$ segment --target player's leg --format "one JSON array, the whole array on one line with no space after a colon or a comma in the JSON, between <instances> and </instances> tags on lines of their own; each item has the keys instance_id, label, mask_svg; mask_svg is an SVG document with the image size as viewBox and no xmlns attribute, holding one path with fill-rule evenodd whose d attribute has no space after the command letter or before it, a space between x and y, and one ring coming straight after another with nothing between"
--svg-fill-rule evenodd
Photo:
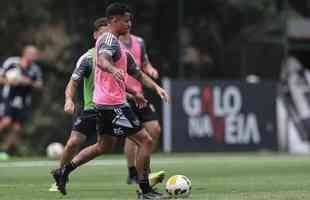
<instances>
[{"instance_id":1,"label":"player's leg","mask_svg":"<svg viewBox=\"0 0 310 200\"><path fill-rule=\"evenodd\" d=\"M138 183L138 175L136 167L136 158L138 151L138 147L136 143L132 141L128 138L125 139L124 149L124 153L127 161L128 173L127 184Z\"/></svg>"},{"instance_id":2,"label":"player's leg","mask_svg":"<svg viewBox=\"0 0 310 200\"><path fill-rule=\"evenodd\" d=\"M65 146L64 151L60 159L60 168L64 166L64 164L70 162L79 148L86 140L89 137L96 134L96 112L93 110L86 110L88 111L83 111L83 113L76 118L73 124L72 129L69 140L67 142Z\"/></svg>"},{"instance_id":3,"label":"player's leg","mask_svg":"<svg viewBox=\"0 0 310 200\"><path fill-rule=\"evenodd\" d=\"M141 193L138 193L138 198L145 199L158 199L162 197L162 194L157 192L153 190L149 182L149 174L150 164L152 149L152 139L151 137L144 128L140 130L140 131L133 135L129 136L129 139L138 145L139 150L138 150L136 162L136 166L138 174L139 182L139 186L141 190Z\"/></svg>"},{"instance_id":4,"label":"player's leg","mask_svg":"<svg viewBox=\"0 0 310 200\"><path fill-rule=\"evenodd\" d=\"M83 113L76 118L73 124L70 136L64 148L64 150L61 156L60 157L59 164L59 168L63 168L64 164L70 162L80 147L86 140L88 135L91 134L96 134L96 116L91 116L92 112L88 111L89 112L85 111ZM57 183L53 183L49 189L49 191L53 192L58 191ZM53 174L55 170L52 170L51 173Z\"/></svg>"},{"instance_id":5,"label":"player's leg","mask_svg":"<svg viewBox=\"0 0 310 200\"><path fill-rule=\"evenodd\" d=\"M143 123L145 128L152 138L153 140L152 152L156 151L156 149L158 142L159 136L160 138L161 128L158 120L150 120L152 121L147 121Z\"/></svg>"},{"instance_id":6,"label":"player's leg","mask_svg":"<svg viewBox=\"0 0 310 200\"><path fill-rule=\"evenodd\" d=\"M111 147L114 141L114 139L112 136L106 135L98 135L98 140L96 144L90 146L83 149L78 155L73 158L71 162L75 168L80 166L99 156L108 151Z\"/></svg>"},{"instance_id":7,"label":"player's leg","mask_svg":"<svg viewBox=\"0 0 310 200\"><path fill-rule=\"evenodd\" d=\"M1 150L7 151L12 145L16 144L16 143L18 140L18 135L20 130L22 126L21 123L17 122L11 122L13 123L9 123L7 124L12 124L11 128L7 136L4 140L3 144L0 147Z\"/></svg>"},{"instance_id":8,"label":"player's leg","mask_svg":"<svg viewBox=\"0 0 310 200\"><path fill-rule=\"evenodd\" d=\"M127 162L128 171L127 184L138 183L138 175L136 167L136 159L138 151L138 147L136 143L132 141L128 138L125 139L124 148L124 152ZM139 115L139 110L135 103L132 99L128 99L128 102L131 108L131 109L136 115L139 119L141 122L141 119Z\"/></svg>"},{"instance_id":9,"label":"player's leg","mask_svg":"<svg viewBox=\"0 0 310 200\"><path fill-rule=\"evenodd\" d=\"M12 125L13 119L9 116L4 116L0 122L0 133L6 128L7 128Z\"/></svg>"},{"instance_id":10,"label":"player's leg","mask_svg":"<svg viewBox=\"0 0 310 200\"><path fill-rule=\"evenodd\" d=\"M13 121L14 114L11 108L12 107L7 106L5 109L4 115L1 121L0 122L0 136L2 132L3 134L4 129L11 127L13 125L14 119ZM9 140L11 140L9 137L8 142L6 138L4 141L5 142L0 145L0 151L8 152L7 151L10 145L11 141ZM13 141L14 139L14 135L10 135L13 136ZM12 133L14 134L14 132ZM6 155L8 155L7 153Z\"/></svg>"},{"instance_id":11,"label":"player's leg","mask_svg":"<svg viewBox=\"0 0 310 200\"><path fill-rule=\"evenodd\" d=\"M73 158L71 162L65 164L62 168L56 169L54 173L53 172L53 176L59 189L61 193L65 195L66 193L66 185L69 174L73 171L78 167L84 164L102 154L110 149L110 144L112 144L112 140L111 136L103 135L105 136L98 136L98 140L96 144L91 145L85 148L81 151Z\"/></svg>"},{"instance_id":12,"label":"player's leg","mask_svg":"<svg viewBox=\"0 0 310 200\"><path fill-rule=\"evenodd\" d=\"M64 166L64 164L70 162L80 146L85 142L87 138L91 136L96 134L96 119L97 113L93 110L85 110L87 111L83 111L83 113L76 118L73 124L71 134L69 140L68 140L64 149L63 155L61 156L60 163L60 168Z\"/></svg>"},{"instance_id":13,"label":"player's leg","mask_svg":"<svg viewBox=\"0 0 310 200\"><path fill-rule=\"evenodd\" d=\"M152 104L148 103L147 106L141 109L137 108L134 102L130 100L129 99L129 103L133 111L138 117L141 122L143 122L143 125L152 138L153 142L152 147L152 153L156 148L157 144L159 136L160 136L161 130L158 119L158 116L154 107ZM136 144L128 139L126 139L124 147L124 151L127 161L128 170L128 174L127 183L130 184L136 182L137 182L137 178L136 161L138 149ZM157 184L158 183L162 182L165 176L165 172L163 171L160 171L149 174L149 178L150 184L153 186Z\"/></svg>"},{"instance_id":14,"label":"player's leg","mask_svg":"<svg viewBox=\"0 0 310 200\"><path fill-rule=\"evenodd\" d=\"M0 145L0 149L7 151L9 148L15 141L18 137L18 132L21 127L21 124L25 122L27 119L29 111L25 107L19 108L13 107L8 101L5 105L4 110L4 116L0 122L0 134L5 128L12 127L12 129L2 145Z\"/></svg>"},{"instance_id":15,"label":"player's leg","mask_svg":"<svg viewBox=\"0 0 310 200\"><path fill-rule=\"evenodd\" d=\"M64 166L64 164L70 162L74 156L77 151L80 147L86 140L87 139L86 135L77 131L72 130L70 136L70 137L65 146L62 154L59 161L59 166L60 168Z\"/></svg>"}]
</instances>

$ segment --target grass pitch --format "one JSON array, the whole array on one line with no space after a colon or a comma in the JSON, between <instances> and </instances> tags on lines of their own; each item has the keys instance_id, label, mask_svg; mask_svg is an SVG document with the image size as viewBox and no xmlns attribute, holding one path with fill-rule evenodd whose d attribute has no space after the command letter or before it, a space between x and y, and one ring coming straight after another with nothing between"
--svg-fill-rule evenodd
<instances>
[{"instance_id":1,"label":"grass pitch","mask_svg":"<svg viewBox=\"0 0 310 200\"><path fill-rule=\"evenodd\" d=\"M153 171L164 169L167 173L167 178L172 175L181 174L188 176L192 181L192 196L188 199L197 200L299 200L305 200L310 198L310 157L304 156L294 156L270 154L176 154L166 155L162 154L158 154L153 157L152 166ZM0 200L53 200L57 199L68 200L119 200L136 199L135 191L137 187L134 185L128 185L125 183L127 174L126 164L122 155L108 156L102 157L94 163L82 167L72 174L67 188L68 196L63 196L56 192L49 192L48 189L52 181L48 171L55 166L56 162L36 159L36 161L24 160L13 160L5 162L0 162ZM158 186L159 190L164 190L164 183Z\"/></svg>"}]
</instances>

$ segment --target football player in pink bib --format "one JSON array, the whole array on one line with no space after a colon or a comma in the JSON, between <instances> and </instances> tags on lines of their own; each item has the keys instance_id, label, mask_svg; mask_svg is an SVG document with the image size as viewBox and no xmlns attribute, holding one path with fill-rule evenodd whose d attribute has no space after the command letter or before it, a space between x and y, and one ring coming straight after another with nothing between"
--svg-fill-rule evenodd
<instances>
[{"instance_id":1,"label":"football player in pink bib","mask_svg":"<svg viewBox=\"0 0 310 200\"><path fill-rule=\"evenodd\" d=\"M96 43L96 54L95 85L93 97L93 101L96 107L98 117L97 122L98 139L97 143L82 150L78 155L73 158L71 162L64 165L58 172L57 176L54 176L57 186L61 193L66 194L66 184L70 173L79 166L93 159L103 153L98 150L103 145L109 145L113 143L114 137L127 137L138 145L139 149L137 156L137 162L136 166L139 180L139 186L141 190L138 194L138 198L145 199L160 199L163 195L157 192L150 186L148 178L149 172L150 158L152 150L152 138L142 126L142 124L126 102L126 91L127 85L126 81L129 74L142 82L146 86L152 89L163 99L168 102L169 98L166 92L160 87L150 78L138 69L134 59L118 39L121 34L125 34L131 26L131 11L126 4L114 3L107 7L106 12L108 19L108 31L100 36Z\"/></svg>"},{"instance_id":2,"label":"football player in pink bib","mask_svg":"<svg viewBox=\"0 0 310 200\"><path fill-rule=\"evenodd\" d=\"M120 41L123 43L126 48L133 56L137 65L141 70L154 79L158 79L159 74L157 70L153 67L149 60L146 50L144 40L140 37L130 34L130 28L127 33L119 37ZM153 104L148 101L145 107L141 108L137 107L133 98L128 98L128 102L135 113L143 124L143 125L152 138L153 140L153 151L156 150L157 141L160 136L161 130L157 113L155 108ZM127 160L128 172L127 184L135 183L138 183L138 175L136 167L136 163L138 148L136 144L127 138L125 142L124 148L124 152ZM141 83L132 76L128 76L127 83L129 85L139 94L143 95L143 87ZM153 186L158 183L163 181L165 175L165 171L157 171L159 172L154 172L149 175L150 184Z\"/></svg>"}]
</instances>

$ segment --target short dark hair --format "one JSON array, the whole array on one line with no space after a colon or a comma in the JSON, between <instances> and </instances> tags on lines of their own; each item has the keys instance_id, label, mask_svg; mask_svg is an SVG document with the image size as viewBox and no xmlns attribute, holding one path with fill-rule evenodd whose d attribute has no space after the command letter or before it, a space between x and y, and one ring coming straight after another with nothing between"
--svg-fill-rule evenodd
<instances>
[{"instance_id":1,"label":"short dark hair","mask_svg":"<svg viewBox=\"0 0 310 200\"><path fill-rule=\"evenodd\" d=\"M110 19L114 16L119 15L126 15L124 14L128 13L132 14L132 10L127 4L121 3L113 3L111 4L107 7L105 13L106 11L106 16L109 20Z\"/></svg>"},{"instance_id":2,"label":"short dark hair","mask_svg":"<svg viewBox=\"0 0 310 200\"><path fill-rule=\"evenodd\" d=\"M105 26L106 26L108 25L108 21L106 17L102 17L97 19L94 21L94 31L98 31L100 27Z\"/></svg>"}]
</instances>

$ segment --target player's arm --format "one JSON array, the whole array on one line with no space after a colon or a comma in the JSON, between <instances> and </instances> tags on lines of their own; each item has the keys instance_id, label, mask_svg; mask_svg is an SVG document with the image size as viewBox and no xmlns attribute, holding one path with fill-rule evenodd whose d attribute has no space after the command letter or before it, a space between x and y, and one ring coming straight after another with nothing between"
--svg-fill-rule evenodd
<instances>
[{"instance_id":1,"label":"player's arm","mask_svg":"<svg viewBox=\"0 0 310 200\"><path fill-rule=\"evenodd\" d=\"M170 100L170 98L168 95L165 90L155 83L150 77L140 70L137 67L132 56L128 53L127 54L128 72L128 73L136 79L138 80L145 86L156 92L159 96L167 102L171 101Z\"/></svg>"},{"instance_id":2,"label":"player's arm","mask_svg":"<svg viewBox=\"0 0 310 200\"><path fill-rule=\"evenodd\" d=\"M151 77L155 79L158 79L159 78L159 74L157 70L153 67L151 63L148 63L142 66L143 72L144 72Z\"/></svg>"},{"instance_id":3,"label":"player's arm","mask_svg":"<svg viewBox=\"0 0 310 200\"><path fill-rule=\"evenodd\" d=\"M16 85L19 83L15 80L8 80L6 77L6 73L10 68L11 70L11 68L14 63L14 62L12 58L8 58L7 61L6 59L0 69L0 84L5 85L5 84L10 85Z\"/></svg>"},{"instance_id":4,"label":"player's arm","mask_svg":"<svg viewBox=\"0 0 310 200\"><path fill-rule=\"evenodd\" d=\"M83 55L78 61L75 69L71 76L71 77L67 85L66 84L65 95L65 100L64 111L67 113L72 113L75 111L75 107L74 98L78 87L83 77L90 73L91 73L91 64L89 63L87 58L86 55Z\"/></svg>"},{"instance_id":5,"label":"player's arm","mask_svg":"<svg viewBox=\"0 0 310 200\"><path fill-rule=\"evenodd\" d=\"M140 40L141 47L142 63L142 71L152 78L157 79L159 78L159 74L158 72L153 66L150 61L146 50L146 46L144 41L141 37Z\"/></svg>"},{"instance_id":6,"label":"player's arm","mask_svg":"<svg viewBox=\"0 0 310 200\"><path fill-rule=\"evenodd\" d=\"M7 83L7 80L1 72L0 73L0 84L3 85Z\"/></svg>"},{"instance_id":7,"label":"player's arm","mask_svg":"<svg viewBox=\"0 0 310 200\"><path fill-rule=\"evenodd\" d=\"M148 101L145 99L143 95L138 93L132 88L127 84L125 84L127 93L127 98L132 99L135 101L136 106L140 109L146 106Z\"/></svg>"},{"instance_id":8,"label":"player's arm","mask_svg":"<svg viewBox=\"0 0 310 200\"><path fill-rule=\"evenodd\" d=\"M113 63L113 56L115 57L120 56L119 53L119 48L118 43L112 35L111 33L107 33L102 37L101 37L96 46L97 52L97 66L102 70L106 72L111 73L116 80L120 81L124 81L125 73L125 72L120 69L116 68Z\"/></svg>"},{"instance_id":9,"label":"player's arm","mask_svg":"<svg viewBox=\"0 0 310 200\"><path fill-rule=\"evenodd\" d=\"M75 80L70 79L66 87L65 92L65 100L64 111L67 113L74 113L75 109L75 104L73 99L76 93L77 89L79 85L79 82Z\"/></svg>"}]
</instances>

